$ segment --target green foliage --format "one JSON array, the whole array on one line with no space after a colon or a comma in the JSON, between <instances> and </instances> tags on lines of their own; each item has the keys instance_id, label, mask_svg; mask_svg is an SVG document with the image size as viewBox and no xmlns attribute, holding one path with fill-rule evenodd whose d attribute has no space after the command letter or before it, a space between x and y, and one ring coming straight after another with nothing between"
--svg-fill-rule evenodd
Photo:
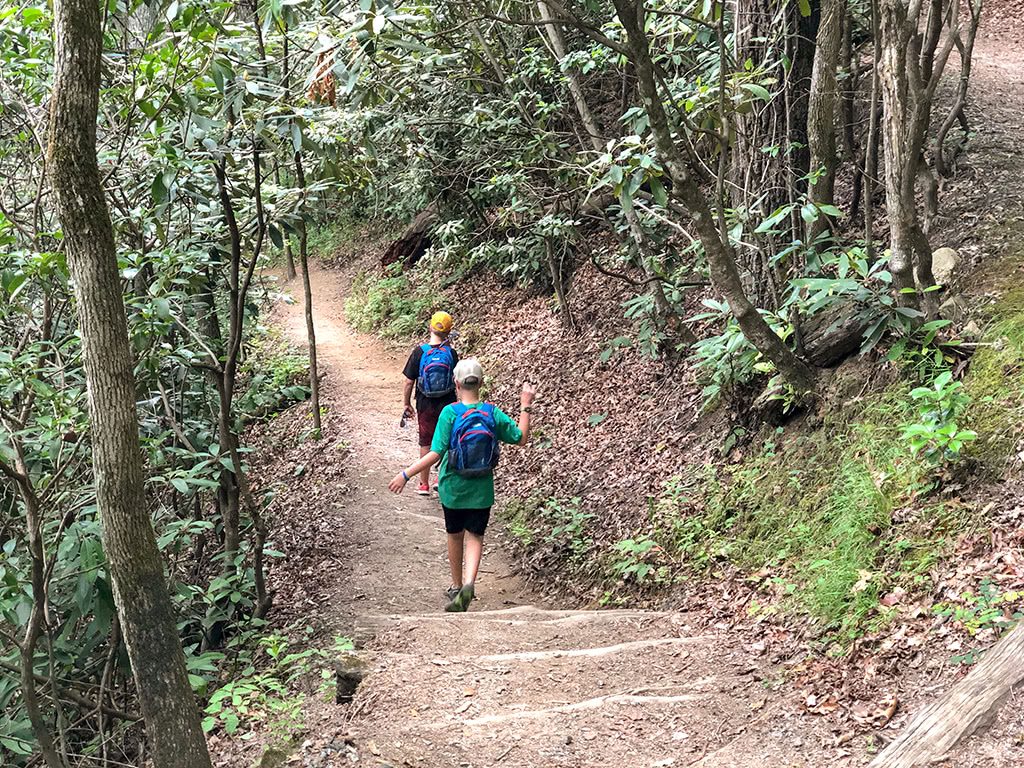
<instances>
[{"instance_id":1,"label":"green foliage","mask_svg":"<svg viewBox=\"0 0 1024 768\"><path fill-rule=\"evenodd\" d=\"M941 602L933 605L933 614L951 619L973 637L984 630L991 630L996 637L1015 625L1024 615L1020 608L1023 596L1017 591L1002 591L987 578L981 582L976 594L968 590L959 595L959 600Z\"/></svg>"},{"instance_id":2,"label":"green foliage","mask_svg":"<svg viewBox=\"0 0 1024 768\"><path fill-rule=\"evenodd\" d=\"M337 638L332 649L307 647L302 650L293 650L293 641L283 635L271 634L258 639L259 654L244 653L245 657L255 656L239 673L226 680L209 696L204 710L203 729L208 732L220 729L230 736L239 733L247 734L258 727L268 730L273 743L286 743L303 727L303 708L307 695L303 689L303 680L311 678L320 697L330 697L333 678L331 663L338 653L353 648L347 638Z\"/></svg>"},{"instance_id":3,"label":"green foliage","mask_svg":"<svg viewBox=\"0 0 1024 768\"><path fill-rule=\"evenodd\" d=\"M437 297L428 286L412 282L409 277L398 268L392 268L386 277L376 278L362 271L353 282L352 289L345 305L346 315L350 323L360 331L379 334L387 338L404 339L423 334L431 315L440 306Z\"/></svg>"},{"instance_id":4,"label":"green foliage","mask_svg":"<svg viewBox=\"0 0 1024 768\"><path fill-rule=\"evenodd\" d=\"M630 581L642 586L652 582L662 584L669 580L669 567L661 562L663 551L654 539L645 534L635 538L626 539L616 543L610 556L610 568L612 575L624 581Z\"/></svg>"},{"instance_id":5,"label":"green foliage","mask_svg":"<svg viewBox=\"0 0 1024 768\"><path fill-rule=\"evenodd\" d=\"M972 360L964 379L964 391L971 399L963 415L964 425L977 434L979 438L966 448L967 455L980 463L992 474L1002 470L1007 458L1015 452L1024 422L1024 292L1014 287L998 302L993 320Z\"/></svg>"},{"instance_id":6,"label":"green foliage","mask_svg":"<svg viewBox=\"0 0 1024 768\"><path fill-rule=\"evenodd\" d=\"M245 380L245 388L238 398L237 408L239 420L243 424L276 412L289 405L307 399L310 391L308 386L309 368L308 357L295 351L286 344L278 331L267 326L258 325L250 335L248 343L248 354L242 369Z\"/></svg>"},{"instance_id":7,"label":"green foliage","mask_svg":"<svg viewBox=\"0 0 1024 768\"><path fill-rule=\"evenodd\" d=\"M725 560L747 570L771 574L765 586L787 596L792 608L814 616L822 631L844 643L859 635L875 613L881 592L943 544L964 522L944 516L939 509L928 510L921 524L929 534L918 536L893 524L892 512L927 488L927 468L908 454L898 423L911 412L905 387L898 387L873 399L857 412L840 414L824 431L787 440L765 440L763 452L736 466L708 470L709 476L673 479L652 506L653 538L672 557L678 556L691 567L703 569Z\"/></svg>"},{"instance_id":8,"label":"green foliage","mask_svg":"<svg viewBox=\"0 0 1024 768\"><path fill-rule=\"evenodd\" d=\"M915 422L903 425L903 437L909 440L913 453L922 452L927 460L935 464L952 462L959 458L961 449L965 444L978 438L975 432L962 429L956 424L971 400L963 391L963 383L953 380L951 371L945 371L937 376L931 387L919 387L912 390L909 395L915 402L917 411Z\"/></svg>"},{"instance_id":9,"label":"green foliage","mask_svg":"<svg viewBox=\"0 0 1024 768\"><path fill-rule=\"evenodd\" d=\"M723 324L725 329L719 334L700 340L693 346L697 372L703 386L702 395L705 410L712 408L724 400L728 402L735 401L746 386L760 373L767 373L772 369L761 360L759 354L746 338L725 303L706 298L703 303L710 311L693 316L689 322L699 322L713 320ZM790 335L792 328L779 317L767 312L761 313L778 334L784 338Z\"/></svg>"},{"instance_id":10,"label":"green foliage","mask_svg":"<svg viewBox=\"0 0 1024 768\"><path fill-rule=\"evenodd\" d=\"M892 276L887 267L890 256L888 252L872 261L863 247L858 246L842 250L827 251L809 264L813 275L790 280L792 290L786 306L795 306L807 317L846 304L852 304L855 318L867 325L861 350L862 355L874 348L886 335L907 336L918 332L922 311L899 304L892 292ZM937 330L943 326L941 322L921 331L925 333L932 332L932 336L923 342L923 346L930 345Z\"/></svg>"},{"instance_id":11,"label":"green foliage","mask_svg":"<svg viewBox=\"0 0 1024 768\"><path fill-rule=\"evenodd\" d=\"M231 477L238 469L222 439L218 410L225 402L225 423L236 439L245 424L306 396L304 363L256 326L266 295L260 273L336 181L360 190L367 157L351 147L343 148L317 130L317 112L299 87L285 88L282 65L285 26L289 27L291 83L301 83L314 57L318 27L305 8L274 2L257 10L263 40L257 40L252 11L228 3L191 0L145 6L134 1L104 5L106 38L97 127L97 151L109 200L135 374L149 508L170 582L193 683L209 686L230 660L218 652L257 627L252 520L242 504L242 548L229 560L221 550L224 496L239 486ZM0 473L0 528L4 554L0 559L0 623L8 634L22 636L33 600L45 601L47 630L35 649L34 667L40 675L56 675L73 686L93 685L108 656L113 607L89 460L91 447L78 325L59 224L45 177L46 128L54 62L52 4L31 2L0 10L0 66L4 87L0 118L0 258L0 459L6 468L24 465L25 483L8 483L9 473ZM0 764L23 766L27 723L15 674L0 670ZM104 738L110 762L137 763L138 739L124 731L96 733L97 714L84 713L82 721L62 733L63 747L76 754L93 755ZM47 582L46 595L31 594L31 555L24 536L26 487L39 500ZM108 690L130 690L130 669L122 647L115 655ZM223 367L237 354L238 374L222 401ZM62 719L47 688L40 687L44 720ZM300 191L292 173L296 151L304 157L307 185ZM235 244L226 222L225 197L239 227ZM0 659L15 662L14 650L4 644Z\"/></svg>"},{"instance_id":12,"label":"green foliage","mask_svg":"<svg viewBox=\"0 0 1024 768\"><path fill-rule=\"evenodd\" d=\"M539 508L538 515L546 531L544 542L552 547L555 553L562 555L574 566L582 566L592 548L593 544L586 531L588 521L594 518L594 514L584 511L581 507L581 499L577 497L566 499L550 498Z\"/></svg>"},{"instance_id":13,"label":"green foliage","mask_svg":"<svg viewBox=\"0 0 1024 768\"><path fill-rule=\"evenodd\" d=\"M507 504L503 511L506 528L521 547L528 550L540 548L544 553L564 567L577 571L585 569L594 553L594 544L588 532L588 523L596 516L582 509L582 500L578 497L566 498L550 497L545 499L535 498L515 500Z\"/></svg>"}]
</instances>

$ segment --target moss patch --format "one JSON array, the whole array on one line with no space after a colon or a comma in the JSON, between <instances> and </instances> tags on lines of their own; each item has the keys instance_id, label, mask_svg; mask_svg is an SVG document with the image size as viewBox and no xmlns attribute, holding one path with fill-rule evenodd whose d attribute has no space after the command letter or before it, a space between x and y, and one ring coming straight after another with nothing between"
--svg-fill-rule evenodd
<instances>
[{"instance_id":1,"label":"moss patch","mask_svg":"<svg viewBox=\"0 0 1024 768\"><path fill-rule=\"evenodd\" d=\"M988 472L997 473L1002 469L1007 459L1014 451L1021 437L1021 425L1024 414L1024 288L1015 288L1004 295L993 308L991 325L984 335L982 343L973 358L964 382L964 390L973 400L966 413L966 425L978 433L979 438L969 452Z\"/></svg>"}]
</instances>

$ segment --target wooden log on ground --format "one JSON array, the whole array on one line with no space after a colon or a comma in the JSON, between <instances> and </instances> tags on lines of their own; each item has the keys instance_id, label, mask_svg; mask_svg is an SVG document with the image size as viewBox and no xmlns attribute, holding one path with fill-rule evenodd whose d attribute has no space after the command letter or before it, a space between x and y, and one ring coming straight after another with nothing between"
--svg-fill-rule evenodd
<instances>
[{"instance_id":1,"label":"wooden log on ground","mask_svg":"<svg viewBox=\"0 0 1024 768\"><path fill-rule=\"evenodd\" d=\"M868 326L868 322L860 316L860 309L855 302L847 302L827 311L822 312L803 321L801 328L803 335L803 347L808 361L815 366L821 368L833 367L857 353L862 346L864 333Z\"/></svg>"},{"instance_id":2,"label":"wooden log on ground","mask_svg":"<svg viewBox=\"0 0 1024 768\"><path fill-rule=\"evenodd\" d=\"M921 712L893 742L870 764L869 768L913 768L930 765L947 758L951 750L976 731L980 726L988 724L1014 688L1024 680L1024 625L1013 631L987 652L965 678L957 684L938 702Z\"/></svg>"},{"instance_id":3,"label":"wooden log on ground","mask_svg":"<svg viewBox=\"0 0 1024 768\"><path fill-rule=\"evenodd\" d=\"M381 259L381 264L385 268L395 263L400 263L405 267L411 267L422 257L431 244L429 232L439 216L439 208L435 201L419 212L400 237L391 243Z\"/></svg>"}]
</instances>

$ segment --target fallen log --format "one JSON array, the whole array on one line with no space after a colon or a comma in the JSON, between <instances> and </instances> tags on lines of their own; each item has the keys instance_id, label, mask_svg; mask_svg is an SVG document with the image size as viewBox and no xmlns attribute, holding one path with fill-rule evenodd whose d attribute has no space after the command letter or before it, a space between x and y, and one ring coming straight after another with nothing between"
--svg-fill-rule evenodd
<instances>
[{"instance_id":1,"label":"fallen log","mask_svg":"<svg viewBox=\"0 0 1024 768\"><path fill-rule=\"evenodd\" d=\"M929 765L945 759L951 750L993 718L1014 687L1024 681L1024 627L1018 627L987 652L965 678L954 686L942 699L920 712L901 734L870 764L869 768L915 768Z\"/></svg>"},{"instance_id":2,"label":"fallen log","mask_svg":"<svg viewBox=\"0 0 1024 768\"><path fill-rule=\"evenodd\" d=\"M381 265L385 268L396 263L400 263L406 268L413 266L425 253L431 245L430 230L436 222L439 216L439 207L435 201L419 212L399 238L392 242L381 258Z\"/></svg>"},{"instance_id":3,"label":"fallen log","mask_svg":"<svg viewBox=\"0 0 1024 768\"><path fill-rule=\"evenodd\" d=\"M860 351L869 322L863 316L860 308L855 302L847 302L806 319L801 324L803 347L807 360L816 367L823 368L833 367Z\"/></svg>"}]
</instances>

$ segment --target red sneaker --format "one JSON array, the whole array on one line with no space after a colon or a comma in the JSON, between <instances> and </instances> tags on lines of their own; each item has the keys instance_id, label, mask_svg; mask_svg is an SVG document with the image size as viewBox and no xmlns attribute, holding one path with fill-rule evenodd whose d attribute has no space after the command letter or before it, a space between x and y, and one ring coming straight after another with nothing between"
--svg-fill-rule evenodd
<instances>
[{"instance_id":1,"label":"red sneaker","mask_svg":"<svg viewBox=\"0 0 1024 768\"><path fill-rule=\"evenodd\" d=\"M426 484L420 484L417 489L417 493L422 496L430 496L430 487Z\"/></svg>"}]
</instances>

